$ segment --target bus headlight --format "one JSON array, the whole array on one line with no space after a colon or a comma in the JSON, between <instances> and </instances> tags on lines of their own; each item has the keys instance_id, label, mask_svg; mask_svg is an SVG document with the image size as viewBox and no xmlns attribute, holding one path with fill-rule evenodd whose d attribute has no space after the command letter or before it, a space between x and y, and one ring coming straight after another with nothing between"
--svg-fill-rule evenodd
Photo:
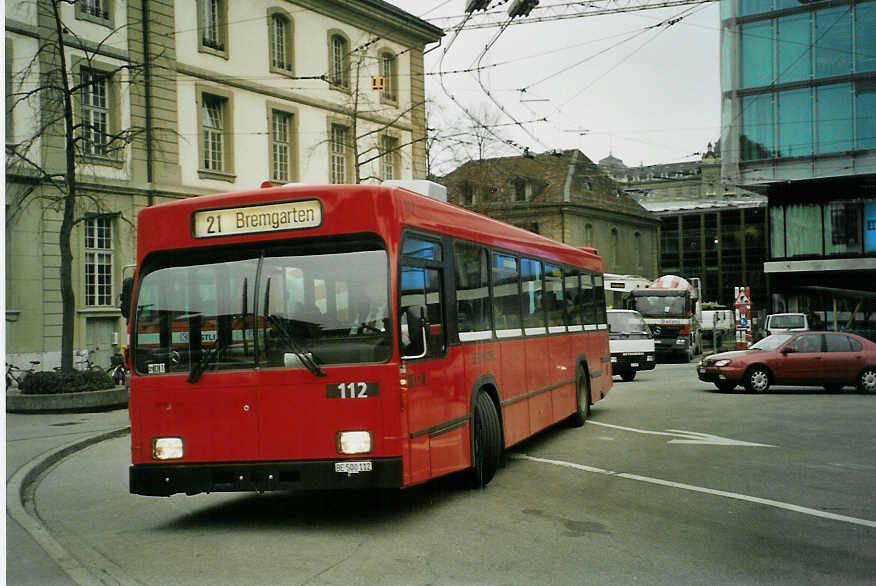
<instances>
[{"instance_id":1,"label":"bus headlight","mask_svg":"<svg viewBox=\"0 0 876 586\"><path fill-rule=\"evenodd\" d=\"M167 437L163 438L153 438L152 443L152 460L171 460L183 458L184 451L182 438L174 437Z\"/></svg>"},{"instance_id":2,"label":"bus headlight","mask_svg":"<svg viewBox=\"0 0 876 586\"><path fill-rule=\"evenodd\" d=\"M337 449L339 454L361 454L370 452L372 448L371 435L369 431L343 431L337 433Z\"/></svg>"}]
</instances>

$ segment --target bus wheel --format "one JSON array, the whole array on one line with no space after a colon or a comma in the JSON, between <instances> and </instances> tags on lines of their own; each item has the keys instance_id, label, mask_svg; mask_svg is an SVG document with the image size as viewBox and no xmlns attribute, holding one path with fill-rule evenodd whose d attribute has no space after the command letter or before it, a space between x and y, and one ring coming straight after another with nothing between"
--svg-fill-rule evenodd
<instances>
[{"instance_id":1,"label":"bus wheel","mask_svg":"<svg viewBox=\"0 0 876 586\"><path fill-rule=\"evenodd\" d=\"M585 369L579 366L577 370L576 379L576 411L570 416L568 421L572 427L582 427L590 415L590 391L589 378Z\"/></svg>"},{"instance_id":2,"label":"bus wheel","mask_svg":"<svg viewBox=\"0 0 876 586\"><path fill-rule=\"evenodd\" d=\"M494 404L487 393L480 391L476 399L473 417L472 467L469 472L469 484L471 488L482 488L488 484L493 477L499 465L502 452L503 442L500 421Z\"/></svg>"},{"instance_id":3,"label":"bus wheel","mask_svg":"<svg viewBox=\"0 0 876 586\"><path fill-rule=\"evenodd\" d=\"M629 371L623 371L620 375L623 381L629 382L630 381L634 380L634 379L636 375L636 371L632 370L627 370Z\"/></svg>"}]
</instances>

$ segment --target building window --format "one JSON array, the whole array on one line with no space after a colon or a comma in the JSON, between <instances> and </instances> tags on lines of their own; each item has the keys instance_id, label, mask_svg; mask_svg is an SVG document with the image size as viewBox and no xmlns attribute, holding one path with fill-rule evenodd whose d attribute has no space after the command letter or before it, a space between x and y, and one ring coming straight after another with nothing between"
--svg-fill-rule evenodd
<instances>
[{"instance_id":1,"label":"building window","mask_svg":"<svg viewBox=\"0 0 876 586\"><path fill-rule=\"evenodd\" d=\"M741 87L746 88L762 86L766 86L773 82L773 72L772 43L775 36L773 29L773 21L768 20L741 25L741 34L740 43L741 47L740 72Z\"/></svg>"},{"instance_id":2,"label":"building window","mask_svg":"<svg viewBox=\"0 0 876 586\"><path fill-rule=\"evenodd\" d=\"M589 247L593 247L593 228L592 224L587 223L584 227L584 245Z\"/></svg>"},{"instance_id":3,"label":"building window","mask_svg":"<svg viewBox=\"0 0 876 586\"><path fill-rule=\"evenodd\" d=\"M203 169L215 171L225 171L225 147L224 134L225 126L224 99L214 96L204 95L202 101L203 154Z\"/></svg>"},{"instance_id":4,"label":"building window","mask_svg":"<svg viewBox=\"0 0 876 586\"><path fill-rule=\"evenodd\" d=\"M339 34L335 34L330 37L330 72L329 81L333 86L346 89L350 87L349 69L349 44L346 38Z\"/></svg>"},{"instance_id":5,"label":"building window","mask_svg":"<svg viewBox=\"0 0 876 586\"><path fill-rule=\"evenodd\" d=\"M518 179L514 181L514 201L519 202L523 202L527 200L526 193L526 183L523 179Z\"/></svg>"},{"instance_id":6,"label":"building window","mask_svg":"<svg viewBox=\"0 0 876 586\"><path fill-rule=\"evenodd\" d=\"M399 155L398 146L399 142L397 138L387 135L380 136L381 148L381 165L382 179L386 180L391 179L396 179L398 171L396 161Z\"/></svg>"},{"instance_id":7,"label":"building window","mask_svg":"<svg viewBox=\"0 0 876 586\"><path fill-rule=\"evenodd\" d=\"M855 39L854 70L857 72L876 71L876 37L873 33L876 28L876 2L862 2L854 4L855 18Z\"/></svg>"},{"instance_id":8,"label":"building window","mask_svg":"<svg viewBox=\"0 0 876 586\"><path fill-rule=\"evenodd\" d=\"M815 26L814 35L817 42L815 46L815 77L825 77L850 73L852 64L852 42L851 9L848 5L823 9L815 12Z\"/></svg>"},{"instance_id":9,"label":"building window","mask_svg":"<svg viewBox=\"0 0 876 586\"><path fill-rule=\"evenodd\" d=\"M330 183L335 184L348 183L347 159L349 128L340 124L331 124L330 137Z\"/></svg>"},{"instance_id":10,"label":"building window","mask_svg":"<svg viewBox=\"0 0 876 586\"><path fill-rule=\"evenodd\" d=\"M106 25L110 25L109 0L78 0L76 3L76 18L79 19Z\"/></svg>"},{"instance_id":11,"label":"building window","mask_svg":"<svg viewBox=\"0 0 876 586\"><path fill-rule=\"evenodd\" d=\"M742 97L742 133L740 137L740 148L742 160L766 159L773 157L775 152L773 98L771 94Z\"/></svg>"},{"instance_id":12,"label":"building window","mask_svg":"<svg viewBox=\"0 0 876 586\"><path fill-rule=\"evenodd\" d=\"M618 228L612 228L610 233L611 241L611 249L610 253L612 262L612 268L617 269L618 267L619 237Z\"/></svg>"},{"instance_id":13,"label":"building window","mask_svg":"<svg viewBox=\"0 0 876 586\"><path fill-rule=\"evenodd\" d=\"M777 93L778 143L778 157L792 157L808 155L812 153L813 146L812 135L811 88L801 88Z\"/></svg>"},{"instance_id":14,"label":"building window","mask_svg":"<svg viewBox=\"0 0 876 586\"><path fill-rule=\"evenodd\" d=\"M825 254L862 253L861 235L862 217L862 206L860 202L838 201L826 203L824 230Z\"/></svg>"},{"instance_id":15,"label":"building window","mask_svg":"<svg viewBox=\"0 0 876 586\"><path fill-rule=\"evenodd\" d=\"M385 82L384 90L382 96L387 100L394 102L398 100L397 83L397 59L395 55L389 52L385 52L380 55L380 75L384 78Z\"/></svg>"},{"instance_id":16,"label":"building window","mask_svg":"<svg viewBox=\"0 0 876 586\"><path fill-rule=\"evenodd\" d=\"M279 110L271 110L271 158L272 164L271 177L272 181L290 182L292 121L292 114Z\"/></svg>"},{"instance_id":17,"label":"building window","mask_svg":"<svg viewBox=\"0 0 876 586\"><path fill-rule=\"evenodd\" d=\"M642 265L642 240L640 232L634 232L634 256L635 266L638 270Z\"/></svg>"},{"instance_id":18,"label":"building window","mask_svg":"<svg viewBox=\"0 0 876 586\"><path fill-rule=\"evenodd\" d=\"M113 257L112 234L112 218L104 216L87 218L84 223L85 229L85 306L108 306L113 305L112 290L112 275Z\"/></svg>"},{"instance_id":19,"label":"building window","mask_svg":"<svg viewBox=\"0 0 876 586\"><path fill-rule=\"evenodd\" d=\"M293 71L292 62L292 50L293 46L292 35L292 24L290 19L283 14L275 12L270 15L269 21L270 25L269 37L270 41L270 48L271 70L278 70L283 73L290 73Z\"/></svg>"},{"instance_id":20,"label":"building window","mask_svg":"<svg viewBox=\"0 0 876 586\"><path fill-rule=\"evenodd\" d=\"M108 74L90 69L82 68L80 72L81 90L82 140L82 150L86 155L107 156L109 147L110 95L110 78Z\"/></svg>"},{"instance_id":21,"label":"building window","mask_svg":"<svg viewBox=\"0 0 876 586\"><path fill-rule=\"evenodd\" d=\"M226 5L224 0L198 0L199 16L199 26L200 48L221 53L226 53L225 23L226 21Z\"/></svg>"},{"instance_id":22,"label":"building window","mask_svg":"<svg viewBox=\"0 0 876 586\"><path fill-rule=\"evenodd\" d=\"M460 186L462 205L467 207L474 205L474 191L471 185L466 183Z\"/></svg>"},{"instance_id":23,"label":"building window","mask_svg":"<svg viewBox=\"0 0 876 586\"><path fill-rule=\"evenodd\" d=\"M856 149L876 149L876 116L873 115L876 110L876 80L871 81L860 81L856 83L855 93L856 119Z\"/></svg>"}]
</instances>

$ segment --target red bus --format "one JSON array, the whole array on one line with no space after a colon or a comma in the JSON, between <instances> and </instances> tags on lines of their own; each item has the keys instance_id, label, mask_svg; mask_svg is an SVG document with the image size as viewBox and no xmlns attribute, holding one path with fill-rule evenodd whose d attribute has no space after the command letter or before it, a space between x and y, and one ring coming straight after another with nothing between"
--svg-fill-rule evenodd
<instances>
[{"instance_id":1,"label":"red bus","mask_svg":"<svg viewBox=\"0 0 876 586\"><path fill-rule=\"evenodd\" d=\"M464 469L473 486L483 486L493 477L504 449L563 419L579 426L612 385L601 260L594 250L574 248L398 186L330 185L279 187L186 199L145 208L138 217L136 284L124 305L130 325L131 493L158 496L199 492L406 487Z\"/></svg>"}]
</instances>

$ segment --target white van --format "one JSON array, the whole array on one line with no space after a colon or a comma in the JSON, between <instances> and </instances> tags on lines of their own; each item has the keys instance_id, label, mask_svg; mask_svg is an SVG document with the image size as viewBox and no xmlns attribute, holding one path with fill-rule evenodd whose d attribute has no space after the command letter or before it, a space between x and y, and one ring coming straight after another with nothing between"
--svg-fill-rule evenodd
<instances>
[{"instance_id":1,"label":"white van","mask_svg":"<svg viewBox=\"0 0 876 586\"><path fill-rule=\"evenodd\" d=\"M810 329L807 316L803 313L780 313L768 315L764 325L764 329L767 335L779 333L802 331L806 331Z\"/></svg>"},{"instance_id":2,"label":"white van","mask_svg":"<svg viewBox=\"0 0 876 586\"><path fill-rule=\"evenodd\" d=\"M655 368L655 343L649 327L640 313L633 310L616 310L612 309L607 311L609 330L612 371L614 375L619 375L625 381L632 381L639 370L651 370Z\"/></svg>"}]
</instances>

